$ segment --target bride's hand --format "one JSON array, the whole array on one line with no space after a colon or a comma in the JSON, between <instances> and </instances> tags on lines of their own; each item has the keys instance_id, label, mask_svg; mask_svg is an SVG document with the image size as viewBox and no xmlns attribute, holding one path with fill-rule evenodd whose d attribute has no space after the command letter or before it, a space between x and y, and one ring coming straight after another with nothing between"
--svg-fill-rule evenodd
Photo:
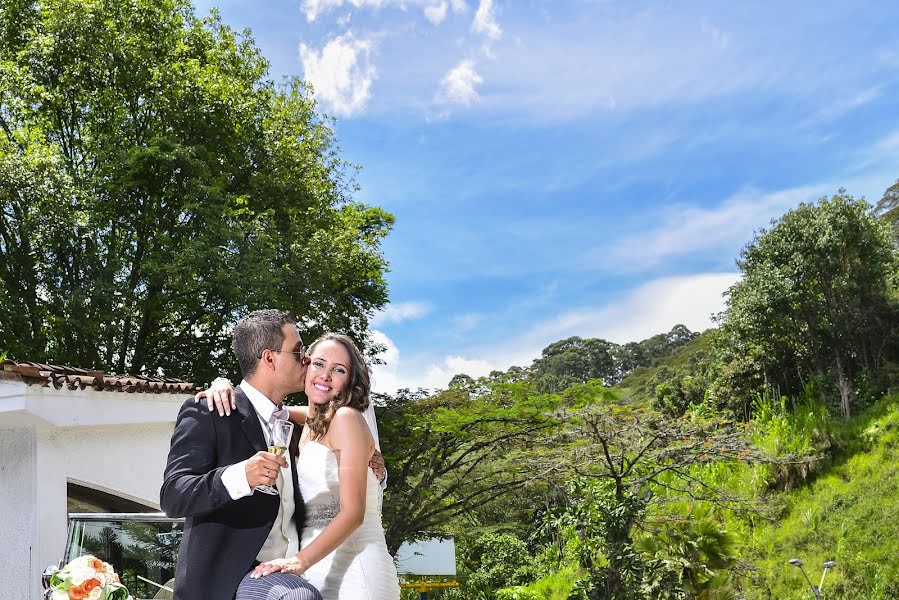
<instances>
[{"instance_id":1,"label":"bride's hand","mask_svg":"<svg viewBox=\"0 0 899 600\"><path fill-rule=\"evenodd\" d=\"M257 578L274 573L279 572L289 573L300 576L306 571L308 567L300 556L300 553L298 553L290 558L278 559L262 563L255 568L251 576L253 578Z\"/></svg>"},{"instance_id":2,"label":"bride's hand","mask_svg":"<svg viewBox=\"0 0 899 600\"><path fill-rule=\"evenodd\" d=\"M230 415L231 411L236 409L236 399L233 390L233 385L227 378L219 377L214 380L208 389L197 393L194 400L198 402L205 397L208 410L217 410L219 416Z\"/></svg>"}]
</instances>

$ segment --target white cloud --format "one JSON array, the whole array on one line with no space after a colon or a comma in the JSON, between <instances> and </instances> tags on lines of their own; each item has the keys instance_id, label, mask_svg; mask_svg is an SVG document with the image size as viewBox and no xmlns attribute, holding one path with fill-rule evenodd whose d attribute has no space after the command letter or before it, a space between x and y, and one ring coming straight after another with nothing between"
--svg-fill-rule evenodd
<instances>
[{"instance_id":1,"label":"white cloud","mask_svg":"<svg viewBox=\"0 0 899 600\"><path fill-rule=\"evenodd\" d=\"M440 0L436 2L432 0L303 0L301 9L309 22L313 22L330 11L346 6L351 6L357 9L365 8L370 9L378 9L390 6L405 10L408 5L422 5L427 18L436 25L441 23L445 18L448 8L451 7L454 13L460 14L468 11L468 6L464 0Z\"/></svg>"},{"instance_id":2,"label":"white cloud","mask_svg":"<svg viewBox=\"0 0 899 600\"><path fill-rule=\"evenodd\" d=\"M310 22L315 21L318 16L325 13L334 8L340 7L343 3L343 0L303 0L302 9L305 14L308 21Z\"/></svg>"},{"instance_id":3,"label":"white cloud","mask_svg":"<svg viewBox=\"0 0 899 600\"><path fill-rule=\"evenodd\" d=\"M425 303L419 302L403 302L401 303L391 303L375 313L370 320L371 326L378 327L390 323L398 323L409 320L418 319L427 315L431 310L431 306Z\"/></svg>"},{"instance_id":4,"label":"white cloud","mask_svg":"<svg viewBox=\"0 0 899 600\"><path fill-rule=\"evenodd\" d=\"M401 388L417 389L421 388L430 389L445 388L454 375L463 373L475 378L487 375L496 368L486 360L455 355L446 356L437 362L423 363L419 365L402 363L400 351L392 339L379 330L372 330L372 341L382 345L387 349L378 356L383 364L372 365L372 390L377 393L394 393Z\"/></svg>"},{"instance_id":5,"label":"white cloud","mask_svg":"<svg viewBox=\"0 0 899 600\"><path fill-rule=\"evenodd\" d=\"M770 220L797 206L800 202L814 200L831 189L827 186L820 184L789 189L765 194L748 192L735 195L718 206L708 208L689 206L675 206L665 212L660 224L653 228L623 238L611 248L598 249L590 255L590 260L609 270L624 271L635 271L650 267L672 257L687 255L719 248L731 252L751 238L754 231L769 224Z\"/></svg>"},{"instance_id":6,"label":"white cloud","mask_svg":"<svg viewBox=\"0 0 899 600\"><path fill-rule=\"evenodd\" d=\"M481 346L465 348L456 353L438 358L418 357L408 362L399 360L399 351L393 346L395 360L389 364L374 367L378 392L391 393L400 388L445 388L454 375L464 373L474 377L487 375L494 370L504 370L514 365L529 366L548 344L570 336L597 337L620 343L638 341L669 330L679 322L694 331L702 331L713 326L712 316L725 308L723 293L741 278L735 271L659 278L645 283L631 290L623 292L602 306L580 308L559 313L519 334L495 340Z\"/></svg>"},{"instance_id":7,"label":"white cloud","mask_svg":"<svg viewBox=\"0 0 899 600\"><path fill-rule=\"evenodd\" d=\"M370 88L376 76L376 70L370 63L374 43L368 39L357 39L350 31L329 41L320 52L304 44L300 44L300 58L304 72L304 79L310 82L313 86L316 99L326 105L335 115L348 117L361 112L364 108L371 95Z\"/></svg>"},{"instance_id":8,"label":"white cloud","mask_svg":"<svg viewBox=\"0 0 899 600\"><path fill-rule=\"evenodd\" d=\"M502 35L502 31L497 21L494 13L493 0L480 0L480 2L472 22L471 31L477 34L481 34L493 40L499 39Z\"/></svg>"},{"instance_id":9,"label":"white cloud","mask_svg":"<svg viewBox=\"0 0 899 600\"><path fill-rule=\"evenodd\" d=\"M428 5L424 8L425 17L434 25L440 25L445 19L447 14L448 6L447 1L443 1L436 4Z\"/></svg>"},{"instance_id":10,"label":"white cloud","mask_svg":"<svg viewBox=\"0 0 899 600\"><path fill-rule=\"evenodd\" d=\"M446 356L441 362L430 365L427 371L424 388L446 388L452 377L458 374L464 374L474 378L485 376L496 369L491 363L482 359L471 359L460 356Z\"/></svg>"},{"instance_id":11,"label":"white cloud","mask_svg":"<svg viewBox=\"0 0 899 600\"><path fill-rule=\"evenodd\" d=\"M722 311L725 305L722 295L726 289L738 281L741 276L737 273L703 273L695 275L659 278L648 282L620 296L605 306L597 308L587 308L568 311L536 326L524 336L526 340L532 340L541 344L540 348L556 340L575 335L583 337L600 337L618 343L637 341L668 330L680 322L693 331L701 331L713 326L712 315Z\"/></svg>"},{"instance_id":12,"label":"white cloud","mask_svg":"<svg viewBox=\"0 0 899 600\"><path fill-rule=\"evenodd\" d=\"M320 16L334 9L342 7L345 3L358 8L364 7L377 9L391 3L404 5L403 0L303 0L302 9L305 14L308 21L313 22Z\"/></svg>"},{"instance_id":13,"label":"white cloud","mask_svg":"<svg viewBox=\"0 0 899 600\"><path fill-rule=\"evenodd\" d=\"M377 357L383 362L372 366L372 391L378 393L393 393L398 389L406 386L402 383L399 375L400 359L400 352L394 341L381 331L372 329L371 334L371 340L375 343L384 346L385 350Z\"/></svg>"},{"instance_id":14,"label":"white cloud","mask_svg":"<svg viewBox=\"0 0 899 600\"><path fill-rule=\"evenodd\" d=\"M467 3L463 0L450 0L450 4L454 12L459 14L467 12L468 8Z\"/></svg>"},{"instance_id":15,"label":"white cloud","mask_svg":"<svg viewBox=\"0 0 899 600\"><path fill-rule=\"evenodd\" d=\"M441 87L437 97L438 101L444 103L468 105L477 100L479 95L475 87L483 83L483 79L475 70L473 61L464 59L446 74L441 81Z\"/></svg>"},{"instance_id":16,"label":"white cloud","mask_svg":"<svg viewBox=\"0 0 899 600\"><path fill-rule=\"evenodd\" d=\"M809 117L803 121L802 125L807 126L823 121L831 121L851 112L876 100L882 96L883 85L877 85L868 88L856 93L849 97L838 98L835 102L825 106L815 112Z\"/></svg>"}]
</instances>

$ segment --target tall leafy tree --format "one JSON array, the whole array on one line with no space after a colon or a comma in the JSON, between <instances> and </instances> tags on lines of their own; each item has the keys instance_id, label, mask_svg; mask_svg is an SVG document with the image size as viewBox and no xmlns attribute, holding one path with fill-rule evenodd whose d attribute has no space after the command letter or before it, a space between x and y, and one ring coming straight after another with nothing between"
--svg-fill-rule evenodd
<instances>
[{"instance_id":1,"label":"tall leafy tree","mask_svg":"<svg viewBox=\"0 0 899 600\"><path fill-rule=\"evenodd\" d=\"M841 191L814 204L803 204L776 221L770 231L761 231L743 251L738 262L744 278L728 290L723 326L739 355L753 357L768 385L779 387L783 393L796 394L812 376L832 379L839 392L842 413L851 415L854 382L864 372L877 372L887 357L896 334L896 308L891 299L891 280L899 265L887 224L873 216L870 205Z\"/></svg>"},{"instance_id":2,"label":"tall leafy tree","mask_svg":"<svg viewBox=\"0 0 899 600\"><path fill-rule=\"evenodd\" d=\"M881 199L875 207L875 212L882 218L891 224L893 234L895 239L899 242L899 180L898 180L888 188Z\"/></svg>"},{"instance_id":3,"label":"tall leafy tree","mask_svg":"<svg viewBox=\"0 0 899 600\"><path fill-rule=\"evenodd\" d=\"M204 381L217 372L235 371L228 347L228 329L240 314L260 306L293 309L311 335L325 329L341 329L367 345L367 316L388 299L380 243L392 225L392 215L354 201L353 169L341 159L330 122L321 118L305 85L295 78L277 85L269 79L267 64L247 31L239 35L222 24L217 14L200 20L186 0L8 0L0 11L0 347L15 358L71 363L122 372L161 373Z\"/></svg>"},{"instance_id":4,"label":"tall leafy tree","mask_svg":"<svg viewBox=\"0 0 899 600\"><path fill-rule=\"evenodd\" d=\"M496 383L486 392L475 384L467 389L458 381L456 387L431 395L401 390L396 396L382 396L378 420L385 460L389 466L389 484L385 494L383 512L388 549L394 554L403 541L424 538L436 533L448 533L454 524L463 518L470 529L493 504L508 516L523 490L534 478L534 473L525 468L522 457L552 450L540 447L556 423L545 415L559 400L551 396L529 397L529 388L523 383ZM531 505L531 514L539 507Z\"/></svg>"}]
</instances>

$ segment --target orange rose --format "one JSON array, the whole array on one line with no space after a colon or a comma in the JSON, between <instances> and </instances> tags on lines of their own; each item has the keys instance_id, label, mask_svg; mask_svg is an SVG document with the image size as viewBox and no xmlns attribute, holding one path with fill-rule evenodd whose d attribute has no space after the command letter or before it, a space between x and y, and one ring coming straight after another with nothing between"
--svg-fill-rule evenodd
<instances>
[{"instance_id":1,"label":"orange rose","mask_svg":"<svg viewBox=\"0 0 899 600\"><path fill-rule=\"evenodd\" d=\"M90 591L97 587L101 585L100 580L96 578L92 578L87 580L83 583L81 587L83 588L85 592L89 594Z\"/></svg>"},{"instance_id":2,"label":"orange rose","mask_svg":"<svg viewBox=\"0 0 899 600\"><path fill-rule=\"evenodd\" d=\"M69 598L72 600L82 600L86 598L89 594L89 592L85 590L83 586L74 586L69 589Z\"/></svg>"},{"instance_id":3,"label":"orange rose","mask_svg":"<svg viewBox=\"0 0 899 600\"><path fill-rule=\"evenodd\" d=\"M93 557L90 561L90 568L100 572L105 572L105 565L103 561Z\"/></svg>"}]
</instances>

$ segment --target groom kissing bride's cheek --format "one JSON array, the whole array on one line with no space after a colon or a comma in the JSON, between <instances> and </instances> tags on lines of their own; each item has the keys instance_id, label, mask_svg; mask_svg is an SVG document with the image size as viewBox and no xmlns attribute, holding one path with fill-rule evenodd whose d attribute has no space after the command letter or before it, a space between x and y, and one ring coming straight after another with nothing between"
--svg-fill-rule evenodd
<instances>
[{"instance_id":1,"label":"groom kissing bride's cheek","mask_svg":"<svg viewBox=\"0 0 899 600\"><path fill-rule=\"evenodd\" d=\"M174 599L183 600L199 598L289 600L386 600L400 598L398 577L386 544L380 518L381 478L384 474L370 402L370 369L353 341L343 334L329 333L315 341L306 352L293 316L282 310L258 310L243 317L234 328L232 346L244 378L232 391L230 382L218 380L215 393L203 392L197 396L217 396L219 415L191 397L181 408L175 426L160 496L161 507L168 515L187 519L176 569ZM285 396L304 390L310 402L307 407L284 407ZM278 444L278 431L291 431L285 420L299 425L284 446Z\"/></svg>"}]
</instances>

